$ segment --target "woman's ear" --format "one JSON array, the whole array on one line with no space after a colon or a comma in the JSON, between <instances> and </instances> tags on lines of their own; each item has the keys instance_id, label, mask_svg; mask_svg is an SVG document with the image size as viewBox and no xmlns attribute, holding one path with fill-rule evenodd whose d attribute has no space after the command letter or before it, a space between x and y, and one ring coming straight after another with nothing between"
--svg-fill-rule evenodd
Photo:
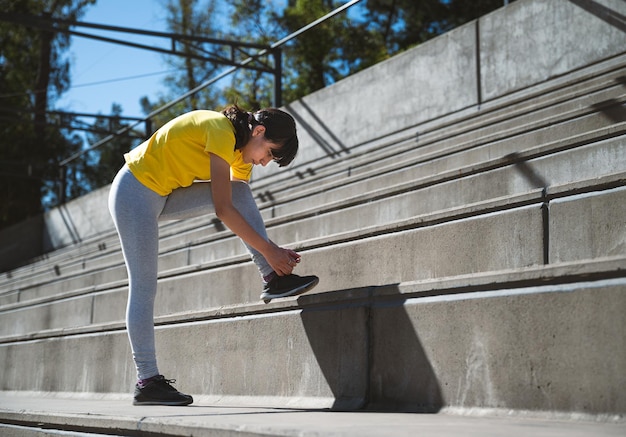
<instances>
[{"instance_id":1,"label":"woman's ear","mask_svg":"<svg viewBox=\"0 0 626 437\"><path fill-rule=\"evenodd\" d=\"M265 130L265 126L260 125L256 125L253 129L252 132L252 136L264 135L266 128Z\"/></svg>"}]
</instances>

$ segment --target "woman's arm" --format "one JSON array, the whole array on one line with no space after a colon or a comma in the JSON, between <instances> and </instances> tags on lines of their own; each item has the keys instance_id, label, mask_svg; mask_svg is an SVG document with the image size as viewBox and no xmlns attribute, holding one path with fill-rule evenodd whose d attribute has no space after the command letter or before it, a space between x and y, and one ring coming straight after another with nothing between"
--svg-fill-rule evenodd
<instances>
[{"instance_id":1,"label":"woman's arm","mask_svg":"<svg viewBox=\"0 0 626 437\"><path fill-rule=\"evenodd\" d=\"M214 154L210 154L211 170L211 187L216 215L227 227L248 244L262 254L277 274L282 275L287 275L291 273L295 265L299 260L299 256L294 251L280 248L270 241L266 240L253 229L235 207L232 202L232 193L230 175L230 166L225 160Z\"/></svg>"}]
</instances>

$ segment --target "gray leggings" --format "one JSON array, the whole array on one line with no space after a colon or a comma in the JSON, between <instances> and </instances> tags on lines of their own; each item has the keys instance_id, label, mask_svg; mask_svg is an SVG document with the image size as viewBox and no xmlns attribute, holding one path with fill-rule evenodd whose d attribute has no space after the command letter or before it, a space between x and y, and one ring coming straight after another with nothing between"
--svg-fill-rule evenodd
<instances>
[{"instance_id":1,"label":"gray leggings","mask_svg":"<svg viewBox=\"0 0 626 437\"><path fill-rule=\"evenodd\" d=\"M193 217L214 212L210 183L197 183L189 187L175 190L168 196L161 196L140 183L125 165L114 178L109 196L109 208L119 235L128 273L129 291L126 318L127 329L139 379L145 379L159 374L156 357L154 327L154 304L157 288L158 264L158 220L172 220ZM260 235L267 238L264 224L248 184L241 182L232 182L232 198L233 204L246 220ZM270 274L272 269L260 253L246 245L262 276Z\"/></svg>"}]
</instances>

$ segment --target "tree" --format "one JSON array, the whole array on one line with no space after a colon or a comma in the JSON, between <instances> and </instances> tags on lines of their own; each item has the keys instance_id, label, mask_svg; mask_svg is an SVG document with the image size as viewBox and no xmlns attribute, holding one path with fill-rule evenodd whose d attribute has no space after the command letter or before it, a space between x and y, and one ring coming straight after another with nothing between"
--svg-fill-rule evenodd
<instances>
[{"instance_id":1,"label":"tree","mask_svg":"<svg viewBox=\"0 0 626 437\"><path fill-rule=\"evenodd\" d=\"M283 52L283 100L287 102L295 100L379 61L385 57L384 48L369 30L364 21L358 19L359 14L348 14L344 13L336 16L305 33L281 48ZM260 1L234 0L231 3L231 39L254 42L269 45L287 35L296 31L340 6L343 2L323 0L290 0L285 8L279 10L273 3ZM273 98L273 81L270 75L248 70L238 70L234 85L227 90L228 95L242 98L254 108L271 105Z\"/></svg>"},{"instance_id":2,"label":"tree","mask_svg":"<svg viewBox=\"0 0 626 437\"><path fill-rule=\"evenodd\" d=\"M206 54L201 43L195 43L188 40L180 43L182 56L166 56L164 61L174 69L175 73L167 76L165 80L168 92L163 94L153 103L145 96L141 101L143 111L147 114L161 107L195 88L217 74L219 66L205 60L194 58L188 55L202 56ZM167 12L168 32L189 36L203 36L213 38L219 38L215 25L215 20L218 15L216 0L167 0L164 6ZM219 105L220 95L217 89L209 88L195 94L158 115L153 122L156 129L174 117L188 111L201 108L212 108Z\"/></svg>"},{"instance_id":3,"label":"tree","mask_svg":"<svg viewBox=\"0 0 626 437\"><path fill-rule=\"evenodd\" d=\"M81 157L78 170L81 174L83 184L94 189L110 184L116 174L125 162L123 155L140 142L143 133L133 134L133 132L128 132L107 141L106 146L92 150ZM127 122L121 120L122 108L119 104L113 103L109 116L97 118L87 135L88 143L94 144L128 126Z\"/></svg>"},{"instance_id":4,"label":"tree","mask_svg":"<svg viewBox=\"0 0 626 437\"><path fill-rule=\"evenodd\" d=\"M227 38L234 41L247 42L269 46L278 39L282 31L278 18L281 12L276 7L275 3L258 0L234 0L229 3L230 9L226 11L230 16L228 30L224 32ZM236 102L252 110L272 106L275 100L274 89L274 76L269 73L253 69L238 69L232 77L231 84L223 90L227 102ZM274 59L265 56L260 59L264 63L272 63L271 67L276 67ZM251 51L248 55L255 55L256 51ZM259 65L255 62L249 65Z\"/></svg>"},{"instance_id":5,"label":"tree","mask_svg":"<svg viewBox=\"0 0 626 437\"><path fill-rule=\"evenodd\" d=\"M69 44L69 36L54 32L48 28L35 28L4 21L0 23L1 50L0 57L0 134L2 142L0 160L0 226L4 227L40 213L46 204L56 199L55 182L59 176L58 161L69 152L76 149L77 143L67 140L57 128L48 124L46 112L69 86L69 62L64 56ZM50 17L77 19L87 5L92 4L96 0L15 0L3 6L5 12Z\"/></svg>"},{"instance_id":6,"label":"tree","mask_svg":"<svg viewBox=\"0 0 626 437\"><path fill-rule=\"evenodd\" d=\"M345 35L342 31L346 23L345 15L326 21L300 36L296 42L290 47L287 58L288 71L292 73L288 79L288 85L285 91L287 100L294 100L322 88L335 81L341 76L335 63L341 59L342 49L341 35ZM331 0L290 0L281 18L281 22L287 32L292 33L334 9L340 4Z\"/></svg>"}]
</instances>

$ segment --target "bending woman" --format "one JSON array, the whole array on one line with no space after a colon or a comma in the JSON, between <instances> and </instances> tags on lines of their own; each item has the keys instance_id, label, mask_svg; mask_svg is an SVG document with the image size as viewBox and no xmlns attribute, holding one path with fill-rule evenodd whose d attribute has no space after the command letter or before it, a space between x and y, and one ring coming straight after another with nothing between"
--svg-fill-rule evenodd
<instances>
[{"instance_id":1,"label":"bending woman","mask_svg":"<svg viewBox=\"0 0 626 437\"><path fill-rule=\"evenodd\" d=\"M172 120L159 129L145 142L125 155L125 164L114 179L109 196L109 208L119 235L129 278L129 290L126 320L129 338L138 375L133 405L187 405L193 402L192 396L181 393L171 386L174 380L168 380L159 373L156 356L154 325L154 305L157 288L158 266L158 221L190 217L214 212L223 223L243 240L263 279L262 299L291 296L310 290L319 282L316 276L301 277L291 273L301 258L295 251L279 247L268 239L265 227L247 182L255 164L264 166L274 160L280 167L288 165L294 158L298 149L295 122L290 115L276 108L268 108L250 114L234 105L221 112L203 110L191 111ZM193 184L197 180L211 180L208 184ZM199 185L210 188L198 189Z\"/></svg>"}]
</instances>

